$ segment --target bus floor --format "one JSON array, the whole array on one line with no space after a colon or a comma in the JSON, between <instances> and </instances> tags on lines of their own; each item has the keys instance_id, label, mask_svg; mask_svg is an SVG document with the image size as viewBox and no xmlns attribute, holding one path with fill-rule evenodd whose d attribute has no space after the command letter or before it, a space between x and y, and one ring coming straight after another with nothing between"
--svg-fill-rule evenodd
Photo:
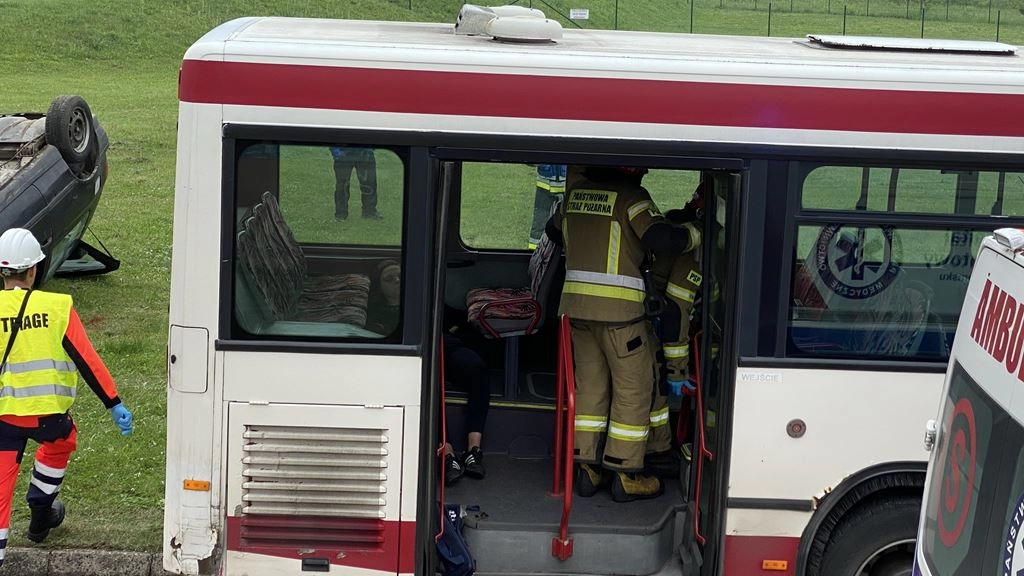
<instances>
[{"instance_id":1,"label":"bus floor","mask_svg":"<svg viewBox=\"0 0 1024 576\"><path fill-rule=\"evenodd\" d=\"M680 539L685 505L678 479L666 479L664 493L657 498L617 504L605 488L589 499L573 495L568 537L573 540L573 555L562 562L552 555L552 539L558 535L563 506L563 497L551 495L553 464L551 457L524 457L516 454L488 452L485 457L486 478L478 480L465 476L445 490L445 503L462 505L467 513L465 535L481 574L596 574L645 575L668 571L679 555L675 554Z\"/></svg>"}]
</instances>

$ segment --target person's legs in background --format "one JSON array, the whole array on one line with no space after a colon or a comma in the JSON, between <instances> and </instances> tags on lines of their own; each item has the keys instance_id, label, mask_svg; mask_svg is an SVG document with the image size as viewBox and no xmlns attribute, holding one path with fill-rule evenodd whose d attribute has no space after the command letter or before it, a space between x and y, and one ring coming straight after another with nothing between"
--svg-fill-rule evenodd
<instances>
[{"instance_id":1,"label":"person's legs in background","mask_svg":"<svg viewBox=\"0 0 1024 576\"><path fill-rule=\"evenodd\" d=\"M343 220L347 218L348 214L349 191L351 175L355 166L350 160L343 158L334 160L333 164L336 180L336 185L334 193L335 211L335 220Z\"/></svg>"}]
</instances>

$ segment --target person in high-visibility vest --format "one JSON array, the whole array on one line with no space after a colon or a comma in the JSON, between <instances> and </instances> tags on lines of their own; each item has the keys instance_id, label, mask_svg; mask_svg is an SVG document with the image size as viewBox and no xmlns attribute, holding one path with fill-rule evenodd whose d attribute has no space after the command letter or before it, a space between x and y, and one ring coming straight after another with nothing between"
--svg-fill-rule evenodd
<instances>
[{"instance_id":1,"label":"person in high-visibility vest","mask_svg":"<svg viewBox=\"0 0 1024 576\"><path fill-rule=\"evenodd\" d=\"M562 196L566 190L567 169L566 165L542 164L537 164L536 169L535 200L533 218L527 247L532 250L536 249L545 230L545 226L551 215L552 210L555 204Z\"/></svg>"},{"instance_id":2,"label":"person in high-visibility vest","mask_svg":"<svg viewBox=\"0 0 1024 576\"><path fill-rule=\"evenodd\" d=\"M578 495L588 498L609 481L613 500L620 502L659 496L663 489L660 478L642 474L647 440L652 425L651 406L656 380L651 330L646 314L647 288L639 270L648 251L683 252L695 243L696 229L669 225L641 184L646 168L588 167L570 184L564 200L547 225L548 237L565 247L566 271L559 312L570 317L576 379L575 459L578 464L576 486Z\"/></svg>"},{"instance_id":3,"label":"person in high-visibility vest","mask_svg":"<svg viewBox=\"0 0 1024 576\"><path fill-rule=\"evenodd\" d=\"M20 464L29 438L39 443L27 495L31 516L27 537L31 542L42 543L51 530L61 525L65 516L64 505L57 499L71 453L76 449L76 426L68 410L74 401L80 375L110 412L122 434L129 435L133 428L133 415L122 403L111 375L92 346L69 295L33 290L39 264L45 257L36 238L27 229L11 228L0 235L0 272L5 288L0 293L0 349L4 350L0 368L0 566L3 561L8 540L12 501Z\"/></svg>"}]
</instances>

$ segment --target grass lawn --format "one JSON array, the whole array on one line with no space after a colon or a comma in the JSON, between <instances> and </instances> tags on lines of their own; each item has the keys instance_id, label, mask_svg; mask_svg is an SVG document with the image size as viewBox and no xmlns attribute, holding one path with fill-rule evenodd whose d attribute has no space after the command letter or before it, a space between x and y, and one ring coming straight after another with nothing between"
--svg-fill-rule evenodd
<instances>
[{"instance_id":1,"label":"grass lawn","mask_svg":"<svg viewBox=\"0 0 1024 576\"><path fill-rule=\"evenodd\" d=\"M106 277L53 281L47 288L72 293L94 343L118 381L122 397L135 414L136 433L122 438L97 400L84 391L74 410L79 427L79 449L74 456L62 491L70 512L65 527L51 535L47 548L92 547L154 551L161 549L165 424L166 349L178 65L186 47L218 23L241 15L265 15L453 21L460 3L437 0L388 1L384 0L177 0L172 2L104 0L0 0L0 33L7 54L0 61L0 111L44 111L55 94L84 95L110 135L110 177L91 229L122 262L122 269ZM464 221L460 231L469 245L517 248L525 245L533 199L533 175L528 166L468 166L474 188L463 207L464 214L501 211L510 215L496 223L484 218ZM555 15L586 4L592 16L585 26L631 29L686 31L691 27L689 5L652 0L613 1L539 0L533 4ZM1003 41L1024 42L1024 19L1009 0L999 0L989 21L987 0L954 6L950 22L939 16L946 5L928 0L926 36L994 40L996 13L1002 8L1000 34ZM766 34L767 2L752 0L696 0L692 30L704 33ZM858 1L847 5L847 34L920 35L918 0L909 4L895 0ZM826 0L796 0L773 5L772 35L842 32L842 4ZM322 198L317 218L330 219L333 176L328 157L309 157L295 149L291 163L297 171L316 162L315 186ZM692 173L649 179L651 188L685 200L695 184ZM27 510L23 503L26 474L17 492L11 545L26 545ZM318 241L319 226L295 230L301 240ZM382 194L381 211L387 216L397 209ZM379 158L383 172L390 172L397 159ZM384 178L381 190L400 187L398 180ZM289 211L288 190L284 189L281 206Z\"/></svg>"}]
</instances>

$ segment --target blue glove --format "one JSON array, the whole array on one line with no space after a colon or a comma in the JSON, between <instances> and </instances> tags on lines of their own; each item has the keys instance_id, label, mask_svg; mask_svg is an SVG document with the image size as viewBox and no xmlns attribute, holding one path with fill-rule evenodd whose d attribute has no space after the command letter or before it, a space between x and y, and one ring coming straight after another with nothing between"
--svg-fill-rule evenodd
<instances>
[{"instance_id":1,"label":"blue glove","mask_svg":"<svg viewBox=\"0 0 1024 576\"><path fill-rule=\"evenodd\" d=\"M676 396L681 396L684 388L690 391L695 391L695 386L691 379L685 379L683 380L668 380L671 395Z\"/></svg>"},{"instance_id":2,"label":"blue glove","mask_svg":"<svg viewBox=\"0 0 1024 576\"><path fill-rule=\"evenodd\" d=\"M122 435L127 436L133 431L133 415L124 405L119 403L119 404L110 409L112 418L120 430Z\"/></svg>"}]
</instances>

